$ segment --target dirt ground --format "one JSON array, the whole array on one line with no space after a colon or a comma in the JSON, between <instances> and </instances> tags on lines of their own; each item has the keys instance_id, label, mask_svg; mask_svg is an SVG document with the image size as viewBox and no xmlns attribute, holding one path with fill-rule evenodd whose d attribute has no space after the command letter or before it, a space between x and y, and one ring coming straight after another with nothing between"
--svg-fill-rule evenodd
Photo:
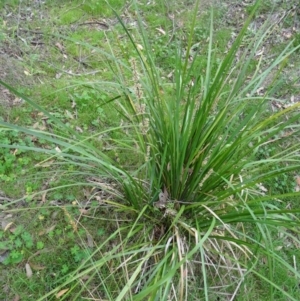
<instances>
[{"instance_id":1,"label":"dirt ground","mask_svg":"<svg viewBox=\"0 0 300 301\"><path fill-rule=\"evenodd\" d=\"M30 88L37 80L30 72L27 67L30 62L29 55L38 55L41 60L51 61L51 57L49 57L47 47L53 47L45 44L41 39L40 32L35 27L30 30L30 23L39 21L42 22L47 21L47 7L44 5L46 1L21 1L18 6L5 5L0 12L3 23L0 27L0 79L16 88L23 87ZM251 25L251 30L257 31L268 18L275 26L275 30L269 37L266 47L270 48L277 44L284 42L288 43L300 29L300 8L297 4L297 0L282 1L270 0L264 2L264 9L260 11ZM223 18L224 26L230 26L237 32L244 22L249 9L254 2L253 0L244 0L246 1L235 0L231 1L207 0L201 2L200 13L204 11L207 7L213 4L220 8L225 12ZM14 96L5 88L0 85L0 105L9 106L19 105L22 101ZM282 21L287 17L293 20L289 26L286 23L283 27ZM273 2L275 8L272 12L267 10ZM186 0L184 2L190 6L195 2ZM45 76L46 81L48 76Z\"/></svg>"}]
</instances>

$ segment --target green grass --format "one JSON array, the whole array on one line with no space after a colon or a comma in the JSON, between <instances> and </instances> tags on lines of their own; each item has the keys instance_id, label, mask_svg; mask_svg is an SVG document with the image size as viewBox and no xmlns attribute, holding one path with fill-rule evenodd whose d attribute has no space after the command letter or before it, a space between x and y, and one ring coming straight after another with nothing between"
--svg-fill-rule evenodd
<instances>
[{"instance_id":1,"label":"green grass","mask_svg":"<svg viewBox=\"0 0 300 301\"><path fill-rule=\"evenodd\" d=\"M254 31L233 23L229 24L225 6L214 9L213 24L207 6L199 16L192 6L185 7L182 3L164 2L124 6L122 1L109 1L121 19L103 2L48 2L39 7L30 6L36 15L46 13L47 22L35 17L28 23L17 24L16 13L20 11L25 14L25 2L3 6L14 14L2 28L6 45L13 45L12 32L19 28L34 30L41 28L43 45L39 49L26 42L20 45L26 52L21 65L34 81L30 89L24 89L22 81L12 82L3 78L5 87L26 100L25 105L1 109L0 153L1 171L1 191L11 200L1 203L1 257L3 250L8 256L0 267L3 274L3 298L31 300L56 300L59 293L61 300L103 299L108 300L167 300L175 297L179 300L226 300L235 294L237 300L297 300L299 277L297 266L299 239L299 193L295 192L295 178L299 169L298 142L298 104L289 107L291 95L297 96L297 53L289 50L298 46L297 40L282 40L276 29L262 40L263 31ZM94 19L108 22L110 30L98 29L84 23ZM256 18L268 12L270 2L261 4L255 14ZM289 26L292 11L286 17L279 26ZM24 267L26 263L32 268L33 277L26 275ZM244 12L246 17L253 10L248 6ZM30 33L20 37L30 42ZM266 54L257 55L266 44ZM278 12L286 6L282 5L273 9ZM242 29L240 41L236 34ZM282 43L270 43L278 38ZM291 49L284 48L291 41Z\"/></svg>"}]
</instances>

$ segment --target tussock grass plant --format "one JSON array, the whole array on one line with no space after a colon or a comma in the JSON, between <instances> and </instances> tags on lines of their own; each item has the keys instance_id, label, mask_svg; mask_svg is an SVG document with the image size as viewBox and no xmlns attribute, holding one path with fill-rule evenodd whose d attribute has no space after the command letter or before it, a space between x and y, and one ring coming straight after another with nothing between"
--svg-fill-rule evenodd
<instances>
[{"instance_id":1,"label":"tussock grass plant","mask_svg":"<svg viewBox=\"0 0 300 301\"><path fill-rule=\"evenodd\" d=\"M244 39L258 2L241 30L222 59L215 52L213 15L211 19L206 62L197 60L197 51L192 53L199 0L191 17L189 34L186 43L178 52L172 78L168 79L154 62L151 45L136 6L138 21L138 30L129 31L124 23L118 18L131 44L133 56L128 62L122 60L111 45L109 53L101 52L106 58L107 65L114 74L114 81L100 83L101 88L112 97L105 105L113 105L122 120L121 125L106 129L86 137L66 126L46 111L5 83L1 83L51 119L56 127L51 133L18 126L0 120L2 131L11 129L49 142L57 147L51 149L34 146L19 146L23 149L46 153L59 165L64 177L81 179L69 184L49 189L60 189L75 186L95 186L110 193L114 198L102 202L115 209L116 216L130 216L124 225L116 218L118 229L112 234L86 259L53 290L38 300L52 300L65 289L60 298L76 300L81 297L110 300L195 300L233 300L248 292L243 285L250 274L268 285L268 300L274 300L275 291L292 300L297 300L295 295L290 295L276 280L276 265L282 265L296 280L300 275L293 264L280 256L273 245L272 233L280 227L288 232L299 230L298 208L287 208L280 199L298 196L297 192L292 191L272 196L262 186L279 175L296 173L300 166L298 134L299 103L292 104L276 112L272 112L269 107L270 101L280 101L274 95L279 74L291 55L300 46L294 47L292 42L266 67L257 54L272 27L264 26L249 42ZM115 160L93 142L101 135L104 141L107 133L117 133L113 148L120 153L120 160ZM279 142L278 151L267 158L258 158L257 154L261 148ZM262 260L267 265L265 274L259 267ZM76 170L64 170L64 166L76 165ZM262 86L265 93L257 92ZM17 147L4 144L0 147ZM86 47L94 47L81 43Z\"/></svg>"}]
</instances>

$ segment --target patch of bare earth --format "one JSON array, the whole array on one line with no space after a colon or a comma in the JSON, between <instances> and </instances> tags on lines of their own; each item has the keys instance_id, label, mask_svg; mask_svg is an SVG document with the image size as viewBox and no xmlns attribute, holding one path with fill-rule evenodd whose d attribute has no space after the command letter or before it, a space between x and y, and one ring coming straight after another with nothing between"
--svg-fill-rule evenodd
<instances>
[{"instance_id":1,"label":"patch of bare earth","mask_svg":"<svg viewBox=\"0 0 300 301\"><path fill-rule=\"evenodd\" d=\"M24 69L21 63L16 59L6 54L1 54L0 59L0 79L4 82L14 87L21 87L28 86L32 84L32 79L24 76ZM22 100L11 93L9 90L2 86L0 86L0 105L3 106L10 107L22 104Z\"/></svg>"}]
</instances>

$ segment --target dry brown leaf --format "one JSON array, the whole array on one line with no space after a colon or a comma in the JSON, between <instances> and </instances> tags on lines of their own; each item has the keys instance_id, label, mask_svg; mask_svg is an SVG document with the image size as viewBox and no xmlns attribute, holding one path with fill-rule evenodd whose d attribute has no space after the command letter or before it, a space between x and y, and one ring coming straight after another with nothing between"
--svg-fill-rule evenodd
<instances>
[{"instance_id":1,"label":"dry brown leaf","mask_svg":"<svg viewBox=\"0 0 300 301\"><path fill-rule=\"evenodd\" d=\"M38 163L34 166L37 167L50 167L54 162L54 160L47 160L40 163Z\"/></svg>"},{"instance_id":2,"label":"dry brown leaf","mask_svg":"<svg viewBox=\"0 0 300 301\"><path fill-rule=\"evenodd\" d=\"M268 189L261 184L263 183L259 183L255 185L263 192L268 192Z\"/></svg>"},{"instance_id":3,"label":"dry brown leaf","mask_svg":"<svg viewBox=\"0 0 300 301\"><path fill-rule=\"evenodd\" d=\"M256 52L255 55L257 56L261 56L264 52L265 48L264 50L264 46L263 48Z\"/></svg>"},{"instance_id":4,"label":"dry brown leaf","mask_svg":"<svg viewBox=\"0 0 300 301\"><path fill-rule=\"evenodd\" d=\"M58 42L54 45L62 52L64 51L64 47Z\"/></svg>"},{"instance_id":5,"label":"dry brown leaf","mask_svg":"<svg viewBox=\"0 0 300 301\"><path fill-rule=\"evenodd\" d=\"M46 130L46 125L45 127L44 123L42 123L39 121L35 123L34 123L32 127L34 128L32 129L38 129L44 131L42 130ZM37 138L35 137L32 138L36 140L34 141L37 141Z\"/></svg>"},{"instance_id":6,"label":"dry brown leaf","mask_svg":"<svg viewBox=\"0 0 300 301\"><path fill-rule=\"evenodd\" d=\"M163 203L167 202L168 197L168 193L166 187L164 187L164 191L162 192L160 192L159 197L159 201L161 202L165 202Z\"/></svg>"},{"instance_id":7,"label":"dry brown leaf","mask_svg":"<svg viewBox=\"0 0 300 301\"><path fill-rule=\"evenodd\" d=\"M13 224L12 220L13 216L10 214L6 214L8 215L3 215L0 217L1 225L2 230L7 231ZM0 197L1 195L1 190L0 192ZM4 195L5 197L5 194Z\"/></svg>"},{"instance_id":8,"label":"dry brown leaf","mask_svg":"<svg viewBox=\"0 0 300 301\"><path fill-rule=\"evenodd\" d=\"M296 176L295 180L296 178L296 184L295 191L298 192L300 191L300 176Z\"/></svg>"},{"instance_id":9,"label":"dry brown leaf","mask_svg":"<svg viewBox=\"0 0 300 301\"><path fill-rule=\"evenodd\" d=\"M32 270L28 262L27 264L26 262L25 266L26 274L27 278L31 278L33 274Z\"/></svg>"},{"instance_id":10,"label":"dry brown leaf","mask_svg":"<svg viewBox=\"0 0 300 301\"><path fill-rule=\"evenodd\" d=\"M87 215L89 212L88 210L83 208L79 208L80 215L81 214Z\"/></svg>"},{"instance_id":11,"label":"dry brown leaf","mask_svg":"<svg viewBox=\"0 0 300 301\"><path fill-rule=\"evenodd\" d=\"M291 32L287 30L283 32L283 36L287 39L289 39L293 36L292 32Z\"/></svg>"},{"instance_id":12,"label":"dry brown leaf","mask_svg":"<svg viewBox=\"0 0 300 301\"><path fill-rule=\"evenodd\" d=\"M167 76L168 80L169 79L173 76L174 73L174 70L172 70Z\"/></svg>"},{"instance_id":13,"label":"dry brown leaf","mask_svg":"<svg viewBox=\"0 0 300 301\"><path fill-rule=\"evenodd\" d=\"M13 301L17 301L21 300L19 295L15 295L14 299L13 300Z\"/></svg>"},{"instance_id":14,"label":"dry brown leaf","mask_svg":"<svg viewBox=\"0 0 300 301\"><path fill-rule=\"evenodd\" d=\"M155 207L160 208L165 208L167 203L168 197L169 196L167 191L166 187L164 187L164 191L159 193L159 201L155 202L154 205Z\"/></svg>"},{"instance_id":15,"label":"dry brown leaf","mask_svg":"<svg viewBox=\"0 0 300 301\"><path fill-rule=\"evenodd\" d=\"M47 191L46 191L42 194L42 198L41 203L44 204L46 203L46 197Z\"/></svg>"},{"instance_id":16,"label":"dry brown leaf","mask_svg":"<svg viewBox=\"0 0 300 301\"><path fill-rule=\"evenodd\" d=\"M39 265L37 265L39 264L30 263L32 269L37 271L42 270L43 270L47 267Z\"/></svg>"},{"instance_id":17,"label":"dry brown leaf","mask_svg":"<svg viewBox=\"0 0 300 301\"><path fill-rule=\"evenodd\" d=\"M155 29L161 33L161 34L166 35L166 32L161 28L157 28Z\"/></svg>"},{"instance_id":18,"label":"dry brown leaf","mask_svg":"<svg viewBox=\"0 0 300 301\"><path fill-rule=\"evenodd\" d=\"M261 87L257 89L256 94L260 96L264 95L264 89L266 88L263 87Z\"/></svg>"},{"instance_id":19,"label":"dry brown leaf","mask_svg":"<svg viewBox=\"0 0 300 301\"><path fill-rule=\"evenodd\" d=\"M64 295L69 289L64 289L62 290L56 294L56 297L57 299Z\"/></svg>"},{"instance_id":20,"label":"dry brown leaf","mask_svg":"<svg viewBox=\"0 0 300 301\"><path fill-rule=\"evenodd\" d=\"M94 243L93 238L90 234L87 233L87 243L88 247L93 248L94 247Z\"/></svg>"},{"instance_id":21,"label":"dry brown leaf","mask_svg":"<svg viewBox=\"0 0 300 301\"><path fill-rule=\"evenodd\" d=\"M8 230L12 233L14 233L16 229L16 226L14 226Z\"/></svg>"},{"instance_id":22,"label":"dry brown leaf","mask_svg":"<svg viewBox=\"0 0 300 301\"><path fill-rule=\"evenodd\" d=\"M67 118L74 119L74 117L70 111L66 110L65 111L65 115Z\"/></svg>"},{"instance_id":23,"label":"dry brown leaf","mask_svg":"<svg viewBox=\"0 0 300 301\"><path fill-rule=\"evenodd\" d=\"M139 50L143 50L144 49L142 45L140 44L136 44L136 48Z\"/></svg>"},{"instance_id":24,"label":"dry brown leaf","mask_svg":"<svg viewBox=\"0 0 300 301\"><path fill-rule=\"evenodd\" d=\"M295 103L295 96L293 94L290 99L291 102L294 103Z\"/></svg>"},{"instance_id":25,"label":"dry brown leaf","mask_svg":"<svg viewBox=\"0 0 300 301\"><path fill-rule=\"evenodd\" d=\"M4 231L4 232L8 230L13 224L13 222L8 222L4 227L4 225L2 222L2 227Z\"/></svg>"},{"instance_id":26,"label":"dry brown leaf","mask_svg":"<svg viewBox=\"0 0 300 301\"><path fill-rule=\"evenodd\" d=\"M76 131L77 131L81 133L83 133L83 129L78 126L75 127Z\"/></svg>"},{"instance_id":27,"label":"dry brown leaf","mask_svg":"<svg viewBox=\"0 0 300 301\"><path fill-rule=\"evenodd\" d=\"M33 124L32 128L34 129L38 129L39 125L39 122L37 122Z\"/></svg>"}]
</instances>

